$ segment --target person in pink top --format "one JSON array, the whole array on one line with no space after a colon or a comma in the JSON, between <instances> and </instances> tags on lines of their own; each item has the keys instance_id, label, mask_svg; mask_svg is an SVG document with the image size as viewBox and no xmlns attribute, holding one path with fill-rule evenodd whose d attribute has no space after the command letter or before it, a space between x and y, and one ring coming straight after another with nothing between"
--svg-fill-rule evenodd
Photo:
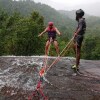
<instances>
[{"instance_id":1,"label":"person in pink top","mask_svg":"<svg viewBox=\"0 0 100 100\"><path fill-rule=\"evenodd\" d=\"M39 37L43 35L43 34L47 32L48 34L48 39L45 46L45 55L48 55L49 48L51 43L53 43L56 49L57 54L59 57L59 50L58 43L56 39L56 34L61 35L61 34L57 28L55 27L53 22L48 22L48 25L43 32L42 32L38 35Z\"/></svg>"}]
</instances>

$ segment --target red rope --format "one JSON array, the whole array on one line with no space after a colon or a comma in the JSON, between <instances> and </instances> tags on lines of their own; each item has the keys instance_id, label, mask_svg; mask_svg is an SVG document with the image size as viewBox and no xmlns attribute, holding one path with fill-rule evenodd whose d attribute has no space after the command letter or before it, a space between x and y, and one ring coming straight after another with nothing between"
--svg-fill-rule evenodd
<instances>
[{"instance_id":1,"label":"red rope","mask_svg":"<svg viewBox=\"0 0 100 100\"><path fill-rule=\"evenodd\" d=\"M40 80L37 85L35 92L34 90L31 96L29 96L28 100L32 100L32 98L36 96L36 94L37 92L39 97L39 93L43 98L44 100L48 100L48 99L44 94L42 88L42 81Z\"/></svg>"}]
</instances>

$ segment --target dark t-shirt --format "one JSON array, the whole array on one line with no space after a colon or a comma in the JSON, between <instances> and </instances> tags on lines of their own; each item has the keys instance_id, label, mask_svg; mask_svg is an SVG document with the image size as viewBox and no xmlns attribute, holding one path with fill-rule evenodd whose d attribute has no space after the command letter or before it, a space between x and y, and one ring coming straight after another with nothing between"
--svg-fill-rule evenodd
<instances>
[{"instance_id":1,"label":"dark t-shirt","mask_svg":"<svg viewBox=\"0 0 100 100\"><path fill-rule=\"evenodd\" d=\"M84 34L86 30L86 25L85 18L81 18L80 20L79 18L78 25L77 29L80 29L80 33L79 31L78 35L84 35Z\"/></svg>"}]
</instances>

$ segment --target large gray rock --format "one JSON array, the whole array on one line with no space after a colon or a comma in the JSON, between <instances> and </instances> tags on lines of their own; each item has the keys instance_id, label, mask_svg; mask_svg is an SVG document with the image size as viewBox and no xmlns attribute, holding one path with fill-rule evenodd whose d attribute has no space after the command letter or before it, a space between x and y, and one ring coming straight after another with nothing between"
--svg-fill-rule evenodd
<instances>
[{"instance_id":1,"label":"large gray rock","mask_svg":"<svg viewBox=\"0 0 100 100\"><path fill-rule=\"evenodd\" d=\"M82 60L81 59L80 66L80 73L76 76L73 75L74 72L73 71L71 68L71 67L75 62L75 60L76 59L68 57L70 58L60 58L60 60L50 68L50 69L46 74L44 79L45 79L42 85L44 87L43 90L44 94L48 97L49 100L100 100L100 61ZM34 57L35 56L29 57L19 57L11 56L13 57L8 56L10 57L0 57L0 100L27 100L29 95L32 95L32 91L36 90L36 86L40 78L39 75L39 71L44 65L43 66L44 60L44 56L38 57L40 56ZM48 66L52 64L52 62L57 58L55 57L49 57L48 62ZM40 98L35 98L32 96L33 100L38 100ZM42 96L40 96L41 100L43 99Z\"/></svg>"}]
</instances>

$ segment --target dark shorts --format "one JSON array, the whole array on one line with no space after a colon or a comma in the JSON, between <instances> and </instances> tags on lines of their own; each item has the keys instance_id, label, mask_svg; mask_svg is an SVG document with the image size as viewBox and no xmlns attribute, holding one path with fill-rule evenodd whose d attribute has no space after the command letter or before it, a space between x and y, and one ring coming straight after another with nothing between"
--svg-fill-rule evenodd
<instances>
[{"instance_id":1,"label":"dark shorts","mask_svg":"<svg viewBox=\"0 0 100 100\"><path fill-rule=\"evenodd\" d=\"M52 42L57 41L56 38L50 37L48 37L47 41L50 41L50 38L52 38Z\"/></svg>"},{"instance_id":2,"label":"dark shorts","mask_svg":"<svg viewBox=\"0 0 100 100\"><path fill-rule=\"evenodd\" d=\"M84 36L82 35L77 35L74 39L74 43L77 43L77 46L80 47L81 47L83 39L84 39Z\"/></svg>"}]
</instances>

